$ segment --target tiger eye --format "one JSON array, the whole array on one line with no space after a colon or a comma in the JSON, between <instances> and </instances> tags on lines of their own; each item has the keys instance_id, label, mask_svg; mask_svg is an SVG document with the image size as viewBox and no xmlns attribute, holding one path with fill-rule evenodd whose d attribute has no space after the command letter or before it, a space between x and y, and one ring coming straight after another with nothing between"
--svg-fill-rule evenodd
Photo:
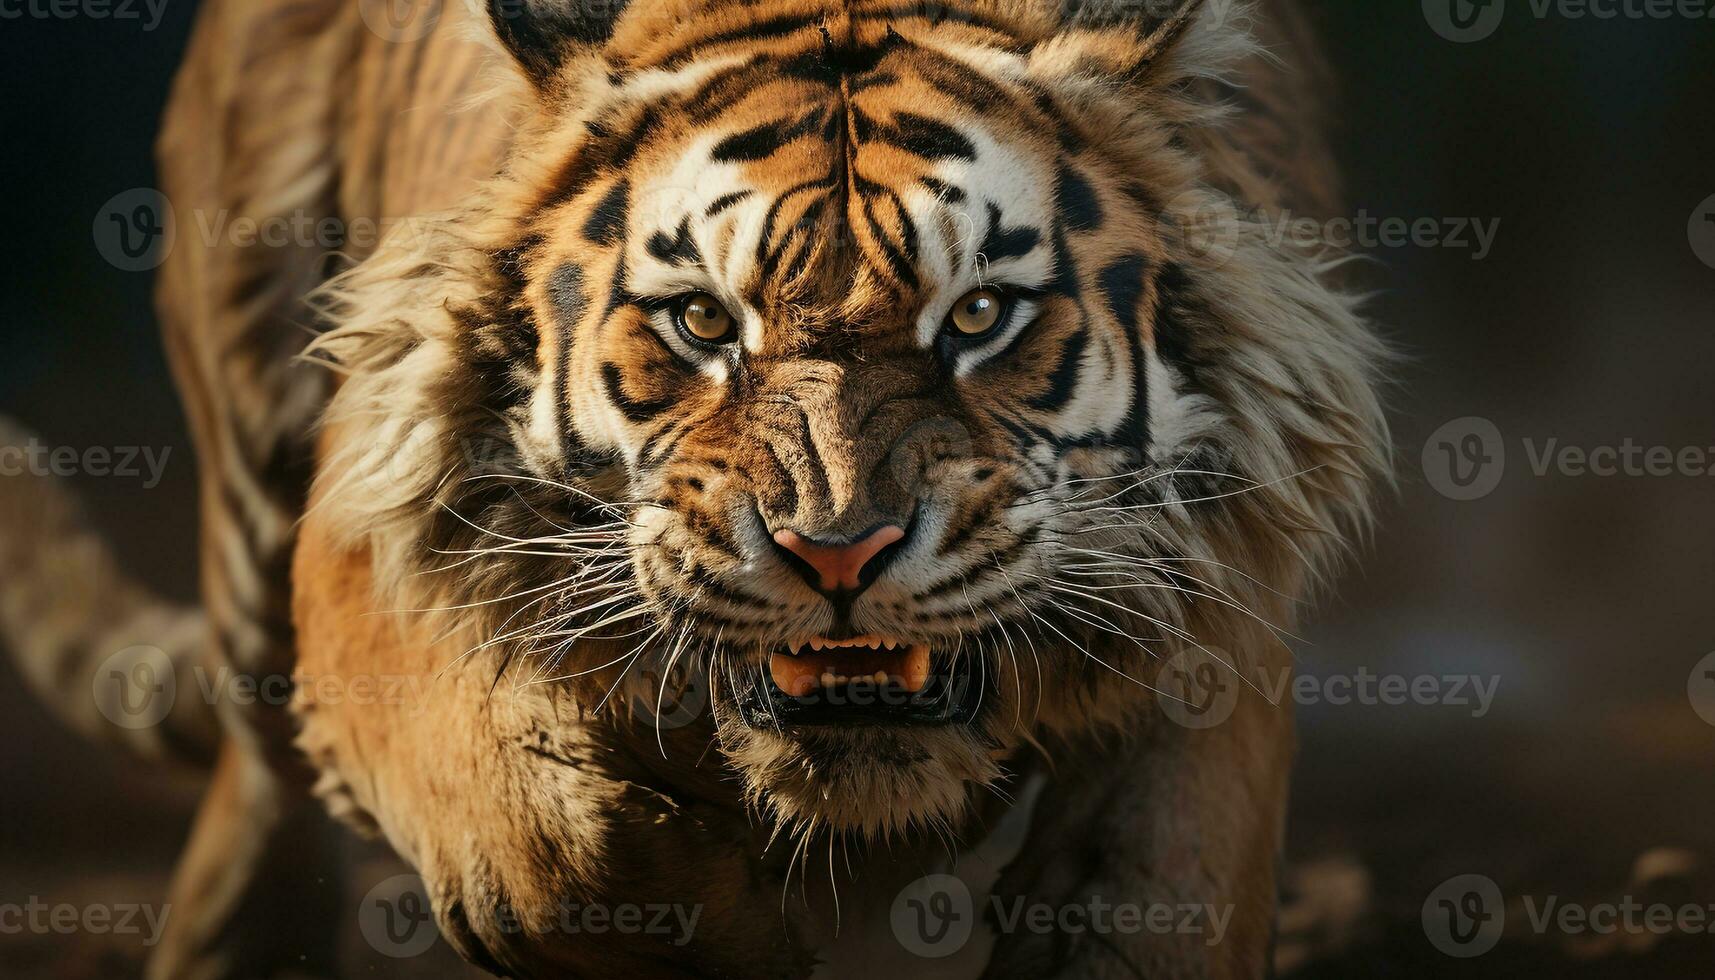
<instances>
[{"instance_id":1,"label":"tiger eye","mask_svg":"<svg viewBox=\"0 0 1715 980\"><path fill-rule=\"evenodd\" d=\"M680 315L681 324L694 338L711 343L723 343L731 339L734 331L734 319L719 301L708 293L692 293L683 300Z\"/></svg>"},{"instance_id":2,"label":"tiger eye","mask_svg":"<svg viewBox=\"0 0 1715 980\"><path fill-rule=\"evenodd\" d=\"M1004 307L1003 298L994 290L979 288L964 295L954 304L949 318L955 329L965 336L977 336L987 333L995 327L999 320Z\"/></svg>"}]
</instances>

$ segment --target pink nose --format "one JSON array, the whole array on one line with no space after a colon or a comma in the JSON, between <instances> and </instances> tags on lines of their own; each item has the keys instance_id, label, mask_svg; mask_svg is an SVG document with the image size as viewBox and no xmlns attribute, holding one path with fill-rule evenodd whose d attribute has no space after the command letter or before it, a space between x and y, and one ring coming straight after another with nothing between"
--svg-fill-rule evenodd
<instances>
[{"instance_id":1,"label":"pink nose","mask_svg":"<svg viewBox=\"0 0 1715 980\"><path fill-rule=\"evenodd\" d=\"M849 543L832 545L817 543L791 530L782 530L775 533L774 542L802 560L817 576L810 583L822 591L856 590L861 587L860 572L881 550L905 537L904 529L894 525L884 525Z\"/></svg>"}]
</instances>

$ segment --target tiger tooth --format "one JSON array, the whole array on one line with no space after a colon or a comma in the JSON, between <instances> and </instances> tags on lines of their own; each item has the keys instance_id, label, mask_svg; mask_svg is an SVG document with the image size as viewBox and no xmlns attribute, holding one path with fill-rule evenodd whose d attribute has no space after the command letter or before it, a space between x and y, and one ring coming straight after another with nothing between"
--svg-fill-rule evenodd
<instances>
[{"instance_id":1,"label":"tiger tooth","mask_svg":"<svg viewBox=\"0 0 1715 980\"><path fill-rule=\"evenodd\" d=\"M886 672L879 669L874 676L875 683L879 686L887 683L888 676Z\"/></svg>"},{"instance_id":2,"label":"tiger tooth","mask_svg":"<svg viewBox=\"0 0 1715 980\"><path fill-rule=\"evenodd\" d=\"M820 678L821 683L824 688L835 686L836 680L835 675L830 672L824 672Z\"/></svg>"},{"instance_id":3,"label":"tiger tooth","mask_svg":"<svg viewBox=\"0 0 1715 980\"><path fill-rule=\"evenodd\" d=\"M903 661L900 675L900 684L907 692L914 693L923 689L928 680L930 669L930 648L925 644L914 644L908 648Z\"/></svg>"}]
</instances>

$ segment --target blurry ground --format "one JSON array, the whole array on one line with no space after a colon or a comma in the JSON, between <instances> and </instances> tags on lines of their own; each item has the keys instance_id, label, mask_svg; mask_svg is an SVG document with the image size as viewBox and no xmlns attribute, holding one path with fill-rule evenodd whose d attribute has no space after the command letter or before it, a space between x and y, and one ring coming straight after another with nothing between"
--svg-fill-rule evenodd
<instances>
[{"instance_id":1,"label":"blurry ground","mask_svg":"<svg viewBox=\"0 0 1715 980\"><path fill-rule=\"evenodd\" d=\"M1687 220L1715 187L1709 94L1715 87L1715 23L1536 20L1520 2L1491 40L1456 46L1427 29L1417 2L1326 1L1321 8L1346 87L1342 142L1353 208L1384 216L1501 219L1493 252L1479 261L1455 248L1377 250L1385 275L1375 309L1412 360L1393 402L1403 481L1369 553L1304 631L1301 668L1312 675L1474 675L1499 680L1490 712L1452 705L1304 706L1282 941L1283 965L1302 978L1452 977L1697 978L1715 974L1715 942L1703 937L1537 936L1529 918L1549 898L1582 906L1631 898L1674 906L1715 904L1715 728L1699 719L1686 692L1693 665L1715 649L1715 476L1607 477L1533 473L1525 444L1714 446L1715 274L1688 247ZM19 416L58 444L174 446L161 487L85 480L92 511L136 571L178 596L190 593L194 469L147 310L148 279L105 266L89 243L90 218L113 193L150 183L146 149L192 6L169 3L160 30L144 34L109 21L8 21L0 30L9 227L0 269L8 356L0 361L0 411ZM70 738L23 696L8 665L0 666L0 903L159 903L194 800L195 784L120 761ZM1491 495L1461 503L1436 493L1420 465L1425 440L1445 422L1468 415L1493 421L1508 449L1506 472ZM137 942L0 932L0 978L104 978L136 975ZM1494 952L1454 960L1429 942L1424 903L1447 880L1481 874L1504 896L1506 935ZM345 940L352 977L466 976L440 943L429 955L393 961L363 943L354 920ZM354 847L353 896L397 870L382 853Z\"/></svg>"}]
</instances>

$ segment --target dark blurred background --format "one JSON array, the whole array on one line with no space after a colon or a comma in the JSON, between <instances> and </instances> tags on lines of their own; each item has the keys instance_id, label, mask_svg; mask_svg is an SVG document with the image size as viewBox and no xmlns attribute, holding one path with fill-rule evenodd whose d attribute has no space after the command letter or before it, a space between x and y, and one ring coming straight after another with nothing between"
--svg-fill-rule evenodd
<instances>
[{"instance_id":1,"label":"dark blurred background","mask_svg":"<svg viewBox=\"0 0 1715 980\"><path fill-rule=\"evenodd\" d=\"M1715 905L1715 681L1695 669L1715 645L1715 236L1691 237L1715 209L1715 19L1537 16L1528 0L1512 0L1491 36L1465 44L1443 38L1418 0L1311 0L1341 81L1339 146L1351 210L1387 219L1500 222L1492 245L1376 247L1374 314L1409 358L1391 398L1401 476L1371 547L1303 631L1300 670L1324 678L1458 676L1498 684L1488 711L1447 698L1420 704L1304 704L1280 964L1296 977L1705 977L1715 974L1715 942L1705 935L1536 932L1528 913L1548 901ZM0 366L0 412L20 418L51 444L172 447L163 480L81 479L89 509L133 570L175 598L193 595L194 460L150 312L151 275L117 270L95 248L96 216L114 194L155 184L150 146L196 4L173 0L132 20L27 15L23 0L0 3L0 187L8 217L0 279L7 344ZM12 667L0 660L0 902L159 902L197 794L197 778L147 768L75 740L21 692ZM139 969L136 939L24 935L0 933L0 976L127 976ZM1507 937L1484 957L1454 959L1437 947L1424 905L1449 878L1486 876L1505 897ZM1556 464L1538 475L1531 456L1554 439L1560 447L1698 447L1710 460L1668 475L1594 475ZM353 974L454 976L443 957L394 962L362 948L354 933ZM1497 435L1506 457L1467 489L1468 433ZM359 882L392 869L386 855L359 849Z\"/></svg>"}]
</instances>

